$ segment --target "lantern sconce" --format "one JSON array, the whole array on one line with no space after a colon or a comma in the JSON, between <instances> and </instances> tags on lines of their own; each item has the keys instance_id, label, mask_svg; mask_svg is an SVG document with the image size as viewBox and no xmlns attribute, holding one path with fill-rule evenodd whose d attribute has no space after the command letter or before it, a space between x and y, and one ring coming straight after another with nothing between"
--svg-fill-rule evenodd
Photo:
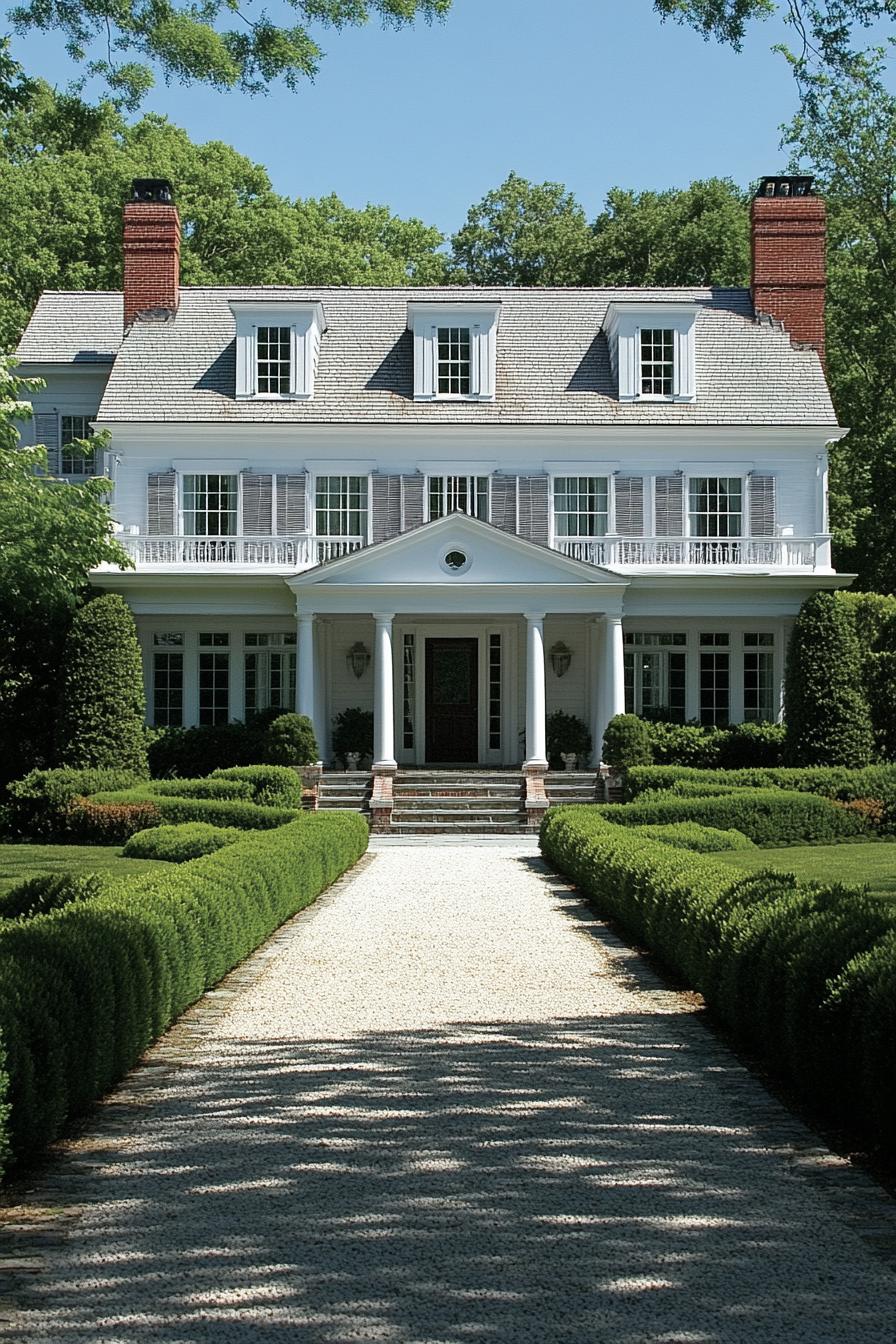
<instances>
[{"instance_id":1,"label":"lantern sconce","mask_svg":"<svg viewBox=\"0 0 896 1344\"><path fill-rule=\"evenodd\" d=\"M360 679L364 674L371 661L371 655L362 641L356 641L346 653L346 661L349 668L356 678Z\"/></svg>"},{"instance_id":2,"label":"lantern sconce","mask_svg":"<svg viewBox=\"0 0 896 1344\"><path fill-rule=\"evenodd\" d=\"M549 649L549 657L554 674L559 678L563 677L569 669L572 658L572 651L563 641L558 641Z\"/></svg>"}]
</instances>

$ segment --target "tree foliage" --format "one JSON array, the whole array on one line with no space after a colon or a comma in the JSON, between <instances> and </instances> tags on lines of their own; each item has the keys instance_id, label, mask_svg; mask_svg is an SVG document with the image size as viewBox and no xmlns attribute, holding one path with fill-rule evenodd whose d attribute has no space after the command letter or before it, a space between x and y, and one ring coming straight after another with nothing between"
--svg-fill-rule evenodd
<instances>
[{"instance_id":1,"label":"tree foliage","mask_svg":"<svg viewBox=\"0 0 896 1344\"><path fill-rule=\"evenodd\" d=\"M786 746L792 765L839 765L856 768L870 764L873 752L873 738L870 712L864 688L861 650L856 631L854 613L831 592L818 592L801 605L788 648L785 685Z\"/></svg>"},{"instance_id":2,"label":"tree foliage","mask_svg":"<svg viewBox=\"0 0 896 1344\"><path fill-rule=\"evenodd\" d=\"M144 725L146 707L141 656L133 616L121 595L108 593L93 599L75 613L65 644L62 663L57 737L59 762L77 770L121 768L145 775L148 771Z\"/></svg>"},{"instance_id":3,"label":"tree foliage","mask_svg":"<svg viewBox=\"0 0 896 1344\"><path fill-rule=\"evenodd\" d=\"M470 208L465 225L452 238L453 280L480 285L579 285L587 269L592 237L583 209L561 184L548 182L535 184L512 172L498 188L487 193L480 202Z\"/></svg>"}]
</instances>

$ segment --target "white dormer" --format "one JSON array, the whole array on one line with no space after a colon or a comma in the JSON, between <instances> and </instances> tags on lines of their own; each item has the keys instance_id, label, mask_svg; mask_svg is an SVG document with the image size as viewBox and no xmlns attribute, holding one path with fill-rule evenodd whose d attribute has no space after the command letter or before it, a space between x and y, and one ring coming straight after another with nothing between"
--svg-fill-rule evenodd
<instances>
[{"instance_id":1,"label":"white dormer","mask_svg":"<svg viewBox=\"0 0 896 1344\"><path fill-rule=\"evenodd\" d=\"M269 400L299 399L308 400L312 398L321 335L326 329L324 310L319 302L300 303L285 300L263 301L234 301L229 304L236 321L236 397Z\"/></svg>"},{"instance_id":2,"label":"white dormer","mask_svg":"<svg viewBox=\"0 0 896 1344\"><path fill-rule=\"evenodd\" d=\"M611 365L618 382L619 401L647 401L688 402L696 399L695 354L695 326L699 305L693 303L618 301L609 304L603 329L608 337Z\"/></svg>"},{"instance_id":3,"label":"white dormer","mask_svg":"<svg viewBox=\"0 0 896 1344\"><path fill-rule=\"evenodd\" d=\"M407 324L414 336L414 400L494 401L496 386L496 346L501 304L494 302L457 301L425 302L411 301L408 305Z\"/></svg>"}]
</instances>

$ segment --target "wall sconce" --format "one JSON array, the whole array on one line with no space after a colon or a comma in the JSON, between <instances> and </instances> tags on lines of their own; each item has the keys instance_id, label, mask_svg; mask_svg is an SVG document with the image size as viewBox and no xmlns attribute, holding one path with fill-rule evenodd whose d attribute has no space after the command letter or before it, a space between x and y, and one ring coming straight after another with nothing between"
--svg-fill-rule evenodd
<instances>
[{"instance_id":1,"label":"wall sconce","mask_svg":"<svg viewBox=\"0 0 896 1344\"><path fill-rule=\"evenodd\" d=\"M553 672L558 678L562 678L569 669L572 658L572 651L564 642L560 641L552 646L549 651L549 656Z\"/></svg>"},{"instance_id":2,"label":"wall sconce","mask_svg":"<svg viewBox=\"0 0 896 1344\"><path fill-rule=\"evenodd\" d=\"M347 651L346 660L349 670L359 679L363 676L371 660L371 656L362 641L358 641Z\"/></svg>"}]
</instances>

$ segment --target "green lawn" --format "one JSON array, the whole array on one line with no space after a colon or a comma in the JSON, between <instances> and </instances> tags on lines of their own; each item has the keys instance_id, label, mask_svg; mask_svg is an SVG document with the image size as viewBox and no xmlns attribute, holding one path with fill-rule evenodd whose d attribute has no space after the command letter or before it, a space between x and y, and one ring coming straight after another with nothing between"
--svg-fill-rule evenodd
<instances>
[{"instance_id":1,"label":"green lawn","mask_svg":"<svg viewBox=\"0 0 896 1344\"><path fill-rule=\"evenodd\" d=\"M784 847L732 852L712 856L734 867L754 870L770 867L793 873L799 878L825 883L840 882L851 885L867 885L872 892L896 898L896 843L875 843Z\"/></svg>"},{"instance_id":2,"label":"green lawn","mask_svg":"<svg viewBox=\"0 0 896 1344\"><path fill-rule=\"evenodd\" d=\"M125 859L121 857L121 848L106 846L0 844L0 896L30 877L40 874L65 872L84 873L102 871L117 874L143 874L158 868L170 868L169 864L151 860Z\"/></svg>"}]
</instances>

